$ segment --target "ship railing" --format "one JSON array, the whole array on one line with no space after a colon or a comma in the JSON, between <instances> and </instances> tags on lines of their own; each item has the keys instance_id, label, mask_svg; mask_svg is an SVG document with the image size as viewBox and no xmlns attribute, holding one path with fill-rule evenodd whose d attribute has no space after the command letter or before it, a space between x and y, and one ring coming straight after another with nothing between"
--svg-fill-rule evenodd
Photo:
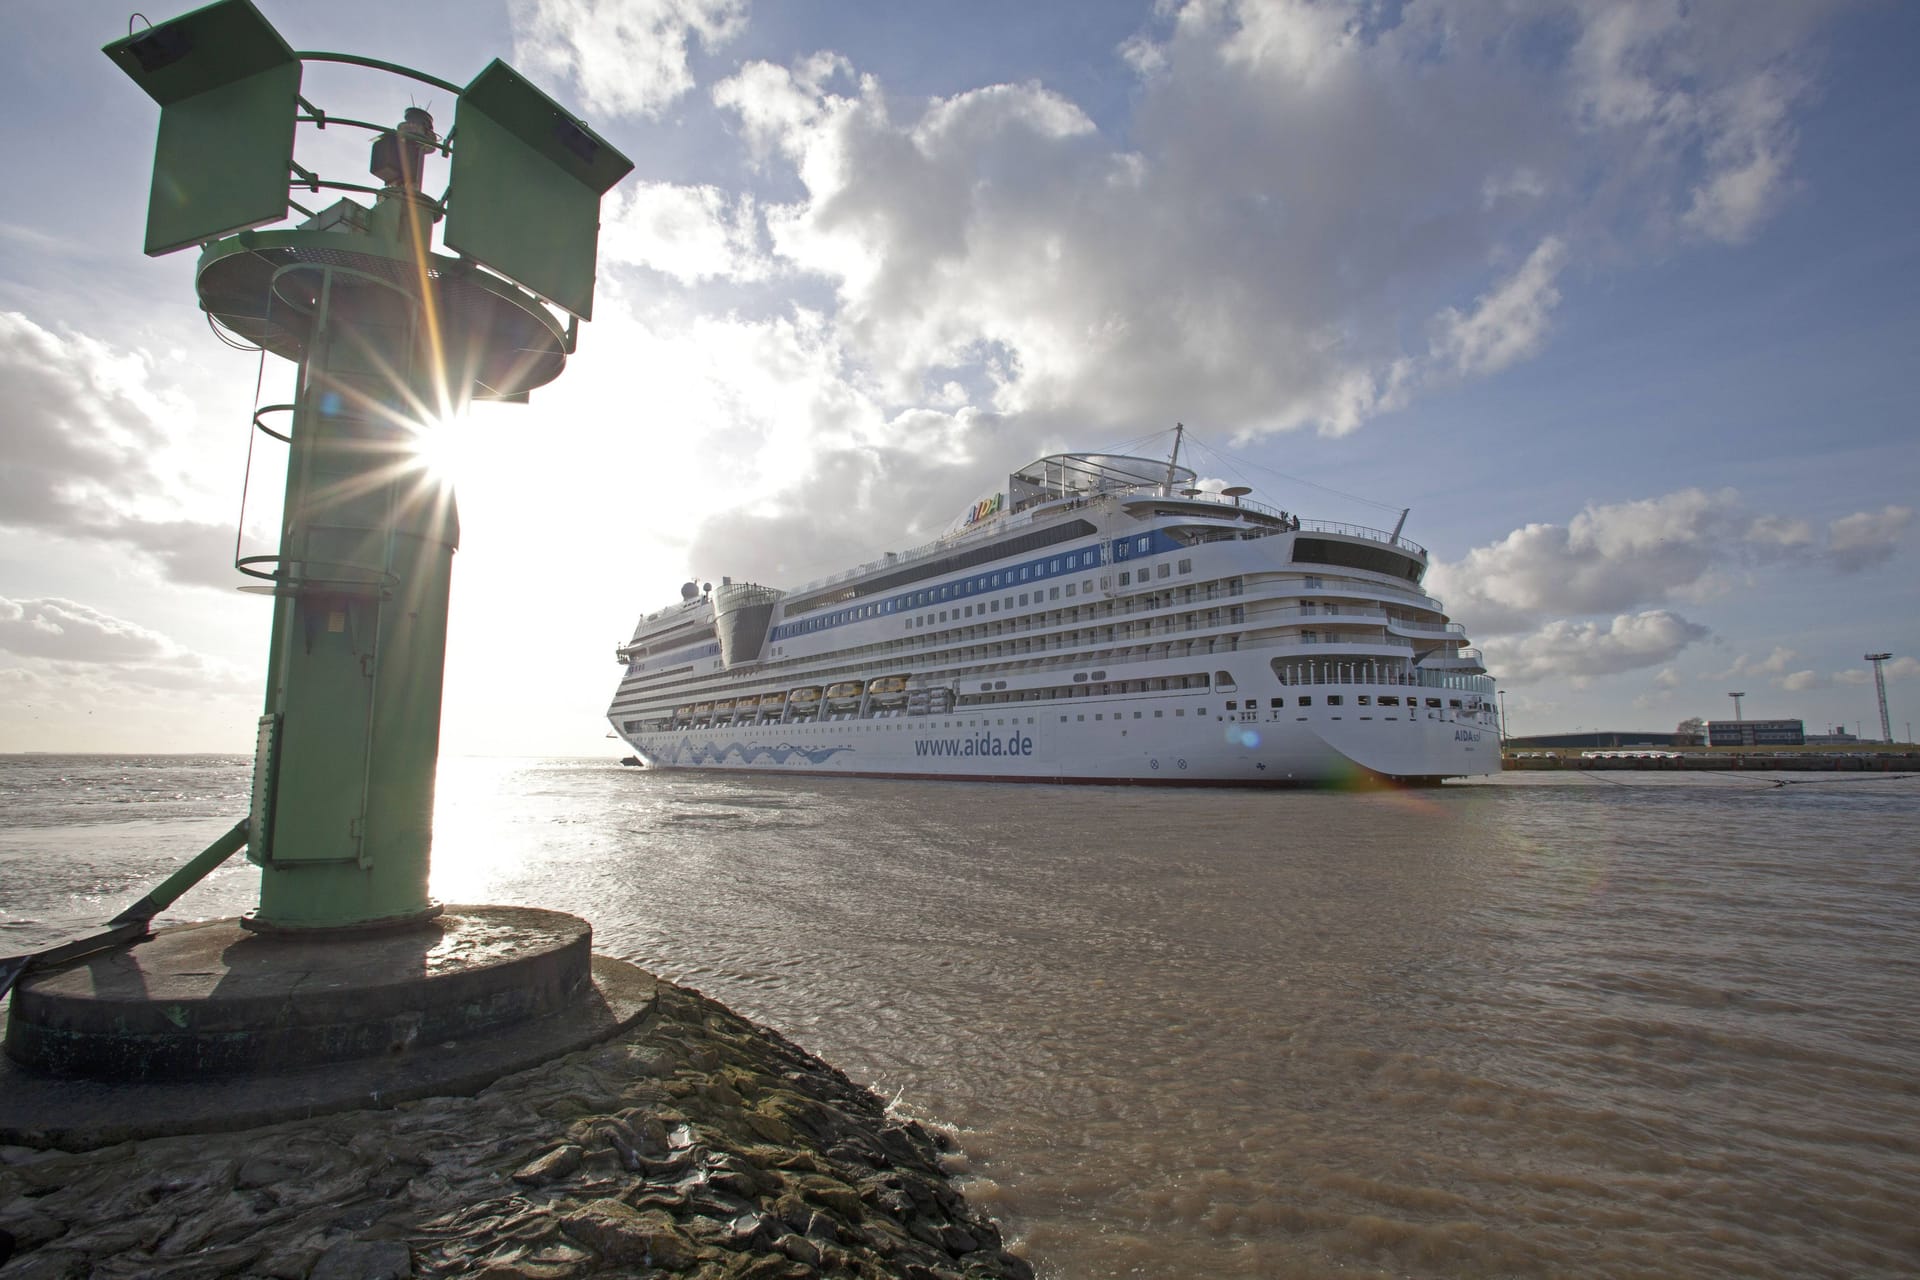
<instances>
[{"instance_id":1,"label":"ship railing","mask_svg":"<svg viewBox=\"0 0 1920 1280\"><path fill-rule=\"evenodd\" d=\"M1303 520L1294 527L1303 531L1330 533L1361 538L1385 543L1424 558L1428 555L1427 548L1405 537L1397 537L1390 532L1365 526L1329 521Z\"/></svg>"},{"instance_id":2,"label":"ship railing","mask_svg":"<svg viewBox=\"0 0 1920 1280\"><path fill-rule=\"evenodd\" d=\"M1441 623L1388 617L1389 625L1402 631L1440 638L1464 639L1465 635L1464 625L1457 623Z\"/></svg>"},{"instance_id":3,"label":"ship railing","mask_svg":"<svg viewBox=\"0 0 1920 1280\"><path fill-rule=\"evenodd\" d=\"M1318 620L1338 620L1344 618L1364 618L1391 621L1390 616L1384 608L1376 606L1328 603L1290 607L1270 610L1256 609L1255 616L1263 622L1307 618Z\"/></svg>"},{"instance_id":4,"label":"ship railing","mask_svg":"<svg viewBox=\"0 0 1920 1280\"><path fill-rule=\"evenodd\" d=\"M1275 662L1274 670L1281 683L1290 686L1339 685L1390 685L1454 690L1492 696L1496 683L1491 676L1381 666L1367 662L1336 662Z\"/></svg>"}]
</instances>

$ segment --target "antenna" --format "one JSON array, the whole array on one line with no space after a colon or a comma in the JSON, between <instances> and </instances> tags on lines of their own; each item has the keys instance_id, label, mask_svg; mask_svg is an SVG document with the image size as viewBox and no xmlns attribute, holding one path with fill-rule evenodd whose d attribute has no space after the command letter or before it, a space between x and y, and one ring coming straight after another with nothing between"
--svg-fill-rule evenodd
<instances>
[{"instance_id":1,"label":"antenna","mask_svg":"<svg viewBox=\"0 0 1920 1280\"><path fill-rule=\"evenodd\" d=\"M1864 654L1864 659L1873 665L1882 734L1882 742L1892 742L1883 667L1884 662L1892 658L1892 653Z\"/></svg>"}]
</instances>

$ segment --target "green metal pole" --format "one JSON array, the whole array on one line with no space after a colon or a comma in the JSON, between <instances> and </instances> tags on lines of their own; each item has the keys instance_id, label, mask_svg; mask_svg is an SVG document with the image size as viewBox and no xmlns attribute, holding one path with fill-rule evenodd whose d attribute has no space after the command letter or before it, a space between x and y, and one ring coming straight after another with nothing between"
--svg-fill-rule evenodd
<instances>
[{"instance_id":1,"label":"green metal pole","mask_svg":"<svg viewBox=\"0 0 1920 1280\"><path fill-rule=\"evenodd\" d=\"M459 534L451 494L421 467L413 444L423 406L442 402L441 361L425 271L389 277L359 265L291 267L275 285L277 300L312 311L294 415L269 676L253 822L258 833L249 855L263 867L259 907L245 922L262 931L346 929L409 923L438 913L427 892L451 562ZM407 245L416 267L425 251L422 224L429 216L415 196L393 192L371 223Z\"/></svg>"}]
</instances>

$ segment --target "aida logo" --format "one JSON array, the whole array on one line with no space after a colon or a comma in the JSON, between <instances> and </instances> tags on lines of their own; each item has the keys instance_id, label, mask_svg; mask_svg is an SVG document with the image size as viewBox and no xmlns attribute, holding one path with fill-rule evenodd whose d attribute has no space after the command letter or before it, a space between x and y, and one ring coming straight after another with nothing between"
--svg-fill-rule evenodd
<instances>
[{"instance_id":1,"label":"aida logo","mask_svg":"<svg viewBox=\"0 0 1920 1280\"><path fill-rule=\"evenodd\" d=\"M1462 741L1477 742L1481 740L1481 733L1475 730L1461 729L1455 729L1454 741Z\"/></svg>"},{"instance_id":2,"label":"aida logo","mask_svg":"<svg viewBox=\"0 0 1920 1280\"><path fill-rule=\"evenodd\" d=\"M998 513L1002 510L1005 494L996 493L990 497L981 500L972 507L964 523L970 526Z\"/></svg>"}]
</instances>

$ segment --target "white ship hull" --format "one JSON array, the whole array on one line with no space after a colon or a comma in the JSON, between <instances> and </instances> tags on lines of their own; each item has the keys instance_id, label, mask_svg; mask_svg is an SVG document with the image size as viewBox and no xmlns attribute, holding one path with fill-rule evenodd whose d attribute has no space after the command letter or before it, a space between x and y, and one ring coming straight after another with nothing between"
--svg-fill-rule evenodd
<instances>
[{"instance_id":1,"label":"white ship hull","mask_svg":"<svg viewBox=\"0 0 1920 1280\"><path fill-rule=\"evenodd\" d=\"M761 724L622 735L643 764L651 768L930 779L1160 785L1326 786L1370 778L1417 782L1498 772L1500 757L1497 735L1481 725L1443 718L1441 711L1359 718L1268 709L1227 717L1220 699L1120 699L1103 703L1107 711L983 716L901 717L800 725ZM1174 709L1189 713L1167 723Z\"/></svg>"},{"instance_id":2,"label":"white ship hull","mask_svg":"<svg viewBox=\"0 0 1920 1280\"><path fill-rule=\"evenodd\" d=\"M1345 526L1315 525L1272 511L1178 486L1169 464L1062 454L1010 476L1013 510L996 498L978 527L791 592L727 583L707 597L688 585L681 603L647 616L617 653L626 670L608 719L644 766L661 769L757 771L899 778L1169 785L1333 785L1364 778L1421 783L1496 772L1500 765L1492 686L1462 633L1418 587L1426 552L1394 535ZM1168 477L1159 485L1142 477L1147 465Z\"/></svg>"}]
</instances>

